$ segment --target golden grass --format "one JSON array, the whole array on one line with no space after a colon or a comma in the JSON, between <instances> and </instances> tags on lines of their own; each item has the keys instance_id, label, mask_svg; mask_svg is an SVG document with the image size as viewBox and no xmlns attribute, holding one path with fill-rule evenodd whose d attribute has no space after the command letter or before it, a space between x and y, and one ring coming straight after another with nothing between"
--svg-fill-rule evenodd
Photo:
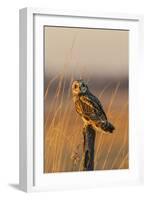
<instances>
[{"instance_id":1,"label":"golden grass","mask_svg":"<svg viewBox=\"0 0 147 200\"><path fill-rule=\"evenodd\" d=\"M57 77L55 77L51 80L49 80L44 96L45 111L44 118L44 173L57 172L65 172L78 171L82 170L82 154L83 142L82 127L83 123L78 115L75 111L74 104L72 100L71 93L71 84L74 78L72 74L68 85L68 89L66 91L65 86L67 83L67 79L63 77L66 75L62 73ZM116 131L112 134L104 134L98 131L96 135L95 148L95 170L116 169L121 169L128 168L128 105L127 90L123 91L119 89L120 83L118 83L114 88L110 90L108 85L105 86L99 94L99 98L101 99L102 103L109 98L109 102L104 105L108 118L116 127ZM50 89L51 85L54 84L55 79L58 83L56 89L51 96ZM120 100L125 103L119 103Z\"/></svg>"}]
</instances>

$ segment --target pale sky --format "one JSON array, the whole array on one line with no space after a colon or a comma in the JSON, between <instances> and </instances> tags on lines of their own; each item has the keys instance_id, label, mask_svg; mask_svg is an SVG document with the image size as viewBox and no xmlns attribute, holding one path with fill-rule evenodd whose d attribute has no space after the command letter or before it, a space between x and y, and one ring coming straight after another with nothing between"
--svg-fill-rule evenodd
<instances>
[{"instance_id":1,"label":"pale sky","mask_svg":"<svg viewBox=\"0 0 147 200\"><path fill-rule=\"evenodd\" d=\"M114 78L112 77L117 77L126 78L128 75L128 62L129 57L128 52L128 48L129 33L128 31L96 29L67 28L55 27L45 27L45 75L51 74L54 75L60 71L65 70L67 75L73 71L75 74L82 73L84 70L87 74L92 73L96 76L109 77Z\"/></svg>"}]
</instances>

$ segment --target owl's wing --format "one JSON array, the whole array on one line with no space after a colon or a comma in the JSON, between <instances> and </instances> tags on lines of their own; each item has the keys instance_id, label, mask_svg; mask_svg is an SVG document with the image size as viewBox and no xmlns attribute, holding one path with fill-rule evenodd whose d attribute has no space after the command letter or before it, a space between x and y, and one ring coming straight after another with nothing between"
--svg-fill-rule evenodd
<instances>
[{"instance_id":1,"label":"owl's wing","mask_svg":"<svg viewBox=\"0 0 147 200\"><path fill-rule=\"evenodd\" d=\"M82 110L84 115L86 116L92 120L97 121L97 120L100 121L106 121L107 119L106 115L100 102L96 97L90 94L91 95L84 95L80 97Z\"/></svg>"}]
</instances>

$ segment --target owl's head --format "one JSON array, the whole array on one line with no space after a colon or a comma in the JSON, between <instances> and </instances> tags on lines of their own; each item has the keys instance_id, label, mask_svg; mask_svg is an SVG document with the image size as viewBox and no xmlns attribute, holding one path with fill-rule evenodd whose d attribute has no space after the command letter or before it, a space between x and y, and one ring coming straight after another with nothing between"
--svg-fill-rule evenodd
<instances>
[{"instance_id":1,"label":"owl's head","mask_svg":"<svg viewBox=\"0 0 147 200\"><path fill-rule=\"evenodd\" d=\"M86 85L85 81L81 80L77 80L73 82L72 85L72 91L73 95L83 94L87 92L88 88L87 83Z\"/></svg>"}]
</instances>

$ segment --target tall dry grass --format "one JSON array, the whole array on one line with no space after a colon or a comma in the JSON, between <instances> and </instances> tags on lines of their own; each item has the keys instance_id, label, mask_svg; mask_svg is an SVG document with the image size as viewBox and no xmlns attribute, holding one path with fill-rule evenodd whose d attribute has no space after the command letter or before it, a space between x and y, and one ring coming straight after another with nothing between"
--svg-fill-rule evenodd
<instances>
[{"instance_id":1,"label":"tall dry grass","mask_svg":"<svg viewBox=\"0 0 147 200\"><path fill-rule=\"evenodd\" d=\"M74 104L72 100L71 93L71 84L74 78L72 74L70 78L70 82L64 77L65 73L62 73L48 82L48 85L45 91L44 102L45 107L44 120L44 173L54 172L77 171L82 170L82 154L83 142L82 127L83 123L78 115L75 111ZM98 131L96 135L95 152L95 170L116 169L128 168L128 102L126 92L119 89L120 83L118 83L110 92L109 86L105 87L99 94L99 97L102 102L109 98L109 101L104 106L109 120L115 125L116 131L112 134L104 134ZM54 93L50 94L50 88L56 79L56 88ZM124 99L124 102L121 107L118 104L119 99ZM68 81L68 89L65 87L67 83Z\"/></svg>"}]
</instances>

